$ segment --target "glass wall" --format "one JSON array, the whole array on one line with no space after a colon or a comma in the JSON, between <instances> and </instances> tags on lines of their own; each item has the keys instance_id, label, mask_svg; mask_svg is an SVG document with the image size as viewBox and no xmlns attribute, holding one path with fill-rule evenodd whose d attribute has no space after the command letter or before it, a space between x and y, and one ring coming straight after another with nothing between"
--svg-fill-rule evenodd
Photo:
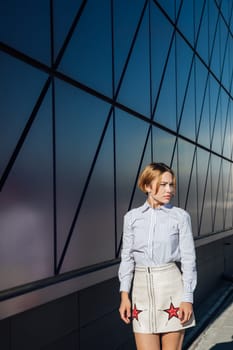
<instances>
[{"instance_id":1,"label":"glass wall","mask_svg":"<svg viewBox=\"0 0 233 350\"><path fill-rule=\"evenodd\" d=\"M145 199L136 186L136 179L142 168L151 161L162 161L173 167L178 176L178 187L175 203L191 213L195 239L233 229L232 200L233 187L232 174L232 139L233 117L232 95L233 67L233 2L226 0L135 0L66 0L16 1L0 2L0 137L1 141L0 162L0 271L1 275L0 290L4 290L101 263L119 259L121 243L123 214L133 206L140 205Z\"/></svg>"}]
</instances>

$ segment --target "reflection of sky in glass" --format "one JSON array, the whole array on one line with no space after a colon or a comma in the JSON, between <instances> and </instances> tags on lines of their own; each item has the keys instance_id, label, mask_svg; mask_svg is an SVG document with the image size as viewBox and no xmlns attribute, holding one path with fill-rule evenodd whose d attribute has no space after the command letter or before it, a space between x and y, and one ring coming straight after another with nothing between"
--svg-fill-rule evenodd
<instances>
[{"instance_id":1,"label":"reflection of sky in glass","mask_svg":"<svg viewBox=\"0 0 233 350\"><path fill-rule=\"evenodd\" d=\"M39 72L33 68L0 52L0 74L1 78L0 89L0 97L1 101L0 106L0 117L1 121L0 136L1 143L0 160L0 176L7 164L9 158L12 153L29 117L40 92L46 77L45 74Z\"/></svg>"},{"instance_id":2,"label":"reflection of sky in glass","mask_svg":"<svg viewBox=\"0 0 233 350\"><path fill-rule=\"evenodd\" d=\"M82 267L111 259L115 256L114 225L114 188L113 165L113 151L112 128L112 123L110 123L108 130L103 141L94 171L92 175L76 225L72 239L63 266L62 271L72 270L78 267Z\"/></svg>"},{"instance_id":3,"label":"reflection of sky in glass","mask_svg":"<svg viewBox=\"0 0 233 350\"><path fill-rule=\"evenodd\" d=\"M182 6L181 11L178 22L178 27L181 31L188 39L191 43L193 43L194 37L194 17L192 16L193 12L193 1L184 1ZM199 9L201 9L201 6L198 6ZM196 16L196 20L197 22L197 18ZM197 16L196 12L195 15Z\"/></svg>"},{"instance_id":4,"label":"reflection of sky in glass","mask_svg":"<svg viewBox=\"0 0 233 350\"><path fill-rule=\"evenodd\" d=\"M42 106L32 127L30 134L26 140L13 168L1 193L0 200L0 220L1 234L0 257L0 267L1 277L0 289L4 289L15 285L50 276L53 271L52 260L53 262L53 222L52 199L52 183L51 124L50 112L51 108L49 94Z\"/></svg>"},{"instance_id":5,"label":"reflection of sky in glass","mask_svg":"<svg viewBox=\"0 0 233 350\"><path fill-rule=\"evenodd\" d=\"M74 0L76 1L70 0L66 1L62 0L57 0L53 3L55 4L54 9L54 48L55 58L62 46L67 34L68 34L70 27L82 3L82 0Z\"/></svg>"},{"instance_id":6,"label":"reflection of sky in glass","mask_svg":"<svg viewBox=\"0 0 233 350\"><path fill-rule=\"evenodd\" d=\"M185 98L185 94L188 86L188 90L189 96L192 91L193 91L193 87L191 83L190 82L190 77L192 76L193 70L193 54L189 47L185 44L184 40L178 35L177 34L176 42L176 46L177 54L176 59L177 79L176 83L177 103L177 107L178 115L179 117L182 111L183 102ZM193 106L191 112L192 113L194 113ZM187 58L184 61L183 57ZM193 123L193 118L192 121Z\"/></svg>"},{"instance_id":7,"label":"reflection of sky in glass","mask_svg":"<svg viewBox=\"0 0 233 350\"><path fill-rule=\"evenodd\" d=\"M0 1L0 41L1 41L26 54L49 64L50 60L50 26L49 5L49 1L45 0L36 1L20 0L12 0L8 1Z\"/></svg>"},{"instance_id":8,"label":"reflection of sky in glass","mask_svg":"<svg viewBox=\"0 0 233 350\"><path fill-rule=\"evenodd\" d=\"M58 243L58 254L60 255L66 237L67 237L70 226L81 196L86 180L91 165L109 112L110 106L90 95L86 94L82 90L75 89L66 84L57 81L56 88L56 107L57 111L56 128L57 154L57 188L58 232L59 236ZM99 179L96 180L99 185Z\"/></svg>"},{"instance_id":9,"label":"reflection of sky in glass","mask_svg":"<svg viewBox=\"0 0 233 350\"><path fill-rule=\"evenodd\" d=\"M178 182L179 180L179 195L180 205L183 209L185 206L187 193L188 191L189 179L192 169L193 160L194 156L194 146L180 139L178 142L179 162L179 167L180 169Z\"/></svg>"},{"instance_id":10,"label":"reflection of sky in glass","mask_svg":"<svg viewBox=\"0 0 233 350\"><path fill-rule=\"evenodd\" d=\"M155 115L154 120L174 130L176 129L176 92L175 69L175 48L173 44L173 46L170 55L165 75L163 82L162 88L159 95L158 103L157 107L155 111Z\"/></svg>"},{"instance_id":11,"label":"reflection of sky in glass","mask_svg":"<svg viewBox=\"0 0 233 350\"><path fill-rule=\"evenodd\" d=\"M71 76L85 84L108 95L112 96L112 78L111 59L112 55L111 42L110 1L101 0L99 1L88 1L77 27L65 53L59 68L63 72Z\"/></svg>"},{"instance_id":12,"label":"reflection of sky in glass","mask_svg":"<svg viewBox=\"0 0 233 350\"><path fill-rule=\"evenodd\" d=\"M172 36L173 29L167 19L160 12L157 7L152 7L151 10L151 68L152 102L153 106L154 106L157 94L158 94L163 72L167 57ZM161 29L158 31L158 27ZM163 35L160 34L163 33Z\"/></svg>"},{"instance_id":13,"label":"reflection of sky in glass","mask_svg":"<svg viewBox=\"0 0 233 350\"><path fill-rule=\"evenodd\" d=\"M125 75L119 94L118 98L119 102L124 104L141 113L148 116L150 115L150 97L149 56L149 42L148 19L148 10L144 15L143 21L140 28L133 52L130 59Z\"/></svg>"},{"instance_id":14,"label":"reflection of sky in glass","mask_svg":"<svg viewBox=\"0 0 233 350\"><path fill-rule=\"evenodd\" d=\"M136 1L132 1L119 0L113 1L114 9L114 52L115 74L115 85L117 86L120 78L122 74L125 63L137 26L141 13L144 4L144 0Z\"/></svg>"}]
</instances>

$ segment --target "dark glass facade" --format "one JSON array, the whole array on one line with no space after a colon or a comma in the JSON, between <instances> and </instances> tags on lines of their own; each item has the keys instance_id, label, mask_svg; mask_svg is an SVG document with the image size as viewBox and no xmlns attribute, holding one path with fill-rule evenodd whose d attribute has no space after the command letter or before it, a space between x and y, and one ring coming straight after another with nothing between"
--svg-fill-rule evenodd
<instances>
[{"instance_id":1,"label":"dark glass facade","mask_svg":"<svg viewBox=\"0 0 233 350\"><path fill-rule=\"evenodd\" d=\"M97 0L61 0L19 1L0 2L0 137L1 141L0 162L0 290L4 292L13 288L85 268L103 265L102 269L118 262L122 231L122 217L127 210L142 203L145 199L136 186L136 179L142 168L151 161L162 161L173 167L179 178L175 203L189 211L192 218L194 237L198 239L233 229L232 199L233 187L232 167L233 115L232 93L233 73L233 2L226 0Z\"/></svg>"}]
</instances>

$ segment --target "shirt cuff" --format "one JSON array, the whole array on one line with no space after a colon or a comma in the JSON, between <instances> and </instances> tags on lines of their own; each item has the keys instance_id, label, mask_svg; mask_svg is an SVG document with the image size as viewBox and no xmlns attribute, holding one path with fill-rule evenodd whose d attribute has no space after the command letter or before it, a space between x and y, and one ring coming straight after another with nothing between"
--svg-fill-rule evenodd
<instances>
[{"instance_id":1,"label":"shirt cuff","mask_svg":"<svg viewBox=\"0 0 233 350\"><path fill-rule=\"evenodd\" d=\"M191 292L184 292L182 300L184 302L188 302L193 304L193 293Z\"/></svg>"},{"instance_id":2,"label":"shirt cuff","mask_svg":"<svg viewBox=\"0 0 233 350\"><path fill-rule=\"evenodd\" d=\"M132 284L126 281L122 281L120 285L120 292L124 292L122 291L127 292L129 293L130 291L131 285Z\"/></svg>"}]
</instances>

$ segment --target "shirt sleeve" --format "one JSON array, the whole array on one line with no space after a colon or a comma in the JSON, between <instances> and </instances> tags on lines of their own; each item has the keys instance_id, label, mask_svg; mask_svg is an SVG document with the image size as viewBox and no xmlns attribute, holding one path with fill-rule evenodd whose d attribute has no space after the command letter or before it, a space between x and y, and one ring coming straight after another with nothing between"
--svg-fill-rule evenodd
<instances>
[{"instance_id":1,"label":"shirt sleeve","mask_svg":"<svg viewBox=\"0 0 233 350\"><path fill-rule=\"evenodd\" d=\"M121 254L121 261L118 274L120 282L120 291L124 291L129 292L131 288L131 284L133 276L134 268L134 260L132 251L133 245L133 232L131 222L131 213L129 212L124 216L123 233L123 238Z\"/></svg>"},{"instance_id":2,"label":"shirt sleeve","mask_svg":"<svg viewBox=\"0 0 233 350\"><path fill-rule=\"evenodd\" d=\"M183 301L185 302L189 302L193 303L193 293L196 287L197 281L196 260L196 256L193 236L192 231L190 215L186 212L184 212L184 216L181 225L180 229L179 240L181 259L181 264L182 276L184 288Z\"/></svg>"}]
</instances>

